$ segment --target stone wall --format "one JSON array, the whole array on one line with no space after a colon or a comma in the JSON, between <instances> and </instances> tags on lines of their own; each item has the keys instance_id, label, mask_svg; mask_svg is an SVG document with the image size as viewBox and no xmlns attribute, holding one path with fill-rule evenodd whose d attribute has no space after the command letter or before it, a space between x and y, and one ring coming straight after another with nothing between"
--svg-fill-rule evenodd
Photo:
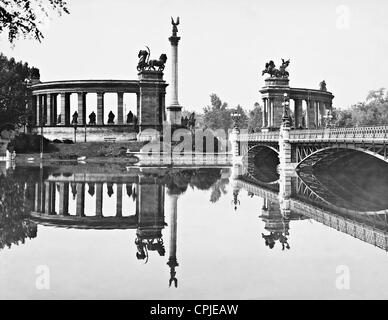
<instances>
[{"instance_id":1,"label":"stone wall","mask_svg":"<svg viewBox=\"0 0 388 320\"><path fill-rule=\"evenodd\" d=\"M135 140L137 134L135 131L133 126L123 125L101 126L95 125L97 126L86 126L86 142L103 142L107 139L114 139L118 142L125 142ZM65 139L69 139L74 141L75 136L74 133L74 127L56 126L51 127L43 127L43 133L44 137L50 140L58 139L61 140ZM77 127L76 134L76 142L85 142L85 127ZM40 128L36 128L32 131L35 133L40 134L41 130Z\"/></svg>"}]
</instances>

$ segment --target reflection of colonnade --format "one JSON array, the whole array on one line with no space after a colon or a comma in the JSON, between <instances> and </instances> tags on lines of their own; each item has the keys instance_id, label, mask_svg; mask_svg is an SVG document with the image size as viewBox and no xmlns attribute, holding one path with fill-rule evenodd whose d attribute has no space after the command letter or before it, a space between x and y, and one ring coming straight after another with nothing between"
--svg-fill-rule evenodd
<instances>
[{"instance_id":1,"label":"reflection of colonnade","mask_svg":"<svg viewBox=\"0 0 388 320\"><path fill-rule=\"evenodd\" d=\"M82 174L58 175L51 175L46 179L41 178L34 182L28 183L29 195L32 201L31 209L31 218L39 223L50 225L79 228L110 229L120 228L125 229L137 229L137 236L141 239L162 239L161 230L165 227L164 216L164 186L158 178L150 177L146 174L138 173L127 175Z\"/></svg>"},{"instance_id":2,"label":"reflection of colonnade","mask_svg":"<svg viewBox=\"0 0 388 320\"><path fill-rule=\"evenodd\" d=\"M34 206L33 211L38 214L43 214L53 216L70 216L85 217L85 193L88 186L90 196L95 198L95 209L94 213L88 211L86 216L104 217L103 208L104 196L111 197L110 193L114 185L116 190L116 206L114 207L115 213L113 216L119 217L123 217L123 187L127 188L127 197L133 197L136 195L138 186L136 183L114 183L114 184L102 182L78 182L56 181L34 182ZM71 200L71 189L75 200L75 212L69 212L69 203ZM106 188L106 194L102 191ZM131 214L135 215L136 211ZM106 216L112 216L111 214Z\"/></svg>"}]
</instances>

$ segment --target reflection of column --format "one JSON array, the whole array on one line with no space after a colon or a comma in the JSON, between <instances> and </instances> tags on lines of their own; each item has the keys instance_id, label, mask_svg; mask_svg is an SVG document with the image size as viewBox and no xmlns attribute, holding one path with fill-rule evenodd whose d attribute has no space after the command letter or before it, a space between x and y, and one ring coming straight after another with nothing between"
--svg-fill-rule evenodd
<instances>
[{"instance_id":1,"label":"reflection of column","mask_svg":"<svg viewBox=\"0 0 388 320\"><path fill-rule=\"evenodd\" d=\"M46 181L44 182L45 186L45 212L46 214L50 214L51 212L51 194L50 190L51 184L49 181Z\"/></svg>"},{"instance_id":2,"label":"reflection of column","mask_svg":"<svg viewBox=\"0 0 388 320\"><path fill-rule=\"evenodd\" d=\"M170 287L173 282L176 288L177 286L177 281L175 268L179 265L177 261L176 253L177 249L177 205L178 195L173 194L169 195L171 203L170 231L169 254L169 259L167 264L170 268L170 278L169 283Z\"/></svg>"},{"instance_id":3,"label":"reflection of column","mask_svg":"<svg viewBox=\"0 0 388 320\"><path fill-rule=\"evenodd\" d=\"M116 184L117 188L117 192L116 209L116 215L117 217L121 217L122 215L122 184L120 183L118 183Z\"/></svg>"},{"instance_id":4,"label":"reflection of column","mask_svg":"<svg viewBox=\"0 0 388 320\"><path fill-rule=\"evenodd\" d=\"M117 121L118 124L123 124L123 97L124 93L122 92L118 92L117 95L118 106L117 107L118 116Z\"/></svg>"},{"instance_id":5,"label":"reflection of column","mask_svg":"<svg viewBox=\"0 0 388 320\"><path fill-rule=\"evenodd\" d=\"M97 125L103 125L104 123L104 93L102 92L97 92Z\"/></svg>"},{"instance_id":6,"label":"reflection of column","mask_svg":"<svg viewBox=\"0 0 388 320\"><path fill-rule=\"evenodd\" d=\"M35 185L35 210L36 212L40 212L41 208L41 186L40 182L36 182Z\"/></svg>"},{"instance_id":7,"label":"reflection of column","mask_svg":"<svg viewBox=\"0 0 388 320\"><path fill-rule=\"evenodd\" d=\"M59 214L62 215L68 215L69 197L69 183L67 182L60 182L59 185L59 190L60 188L59 195Z\"/></svg>"},{"instance_id":8,"label":"reflection of column","mask_svg":"<svg viewBox=\"0 0 388 320\"><path fill-rule=\"evenodd\" d=\"M103 183L96 183L95 193L96 195L96 216L101 217L103 216L102 212L103 196Z\"/></svg>"},{"instance_id":9,"label":"reflection of column","mask_svg":"<svg viewBox=\"0 0 388 320\"><path fill-rule=\"evenodd\" d=\"M76 207L76 215L80 217L84 216L85 200L85 184L83 183L77 183L76 188L77 192Z\"/></svg>"},{"instance_id":10,"label":"reflection of column","mask_svg":"<svg viewBox=\"0 0 388 320\"><path fill-rule=\"evenodd\" d=\"M50 185L50 214L56 215L56 186L55 182L51 182Z\"/></svg>"}]
</instances>

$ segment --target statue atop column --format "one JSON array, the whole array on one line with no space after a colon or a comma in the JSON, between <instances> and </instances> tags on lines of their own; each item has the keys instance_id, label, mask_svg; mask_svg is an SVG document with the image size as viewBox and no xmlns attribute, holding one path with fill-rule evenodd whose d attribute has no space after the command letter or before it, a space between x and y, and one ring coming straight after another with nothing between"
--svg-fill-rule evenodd
<instances>
[{"instance_id":1,"label":"statue atop column","mask_svg":"<svg viewBox=\"0 0 388 320\"><path fill-rule=\"evenodd\" d=\"M178 28L177 27L179 24L179 18L178 16L175 22L172 16L171 18L171 22L173 27L172 28L172 35L173 37L177 37Z\"/></svg>"},{"instance_id":2,"label":"statue atop column","mask_svg":"<svg viewBox=\"0 0 388 320\"><path fill-rule=\"evenodd\" d=\"M286 69L289 65L290 64L290 60L284 61L286 60L282 59L282 63L278 70L273 60L270 60L267 64L266 62L265 68L262 72L262 75L266 74L266 73L270 75L271 77L280 78L287 78L289 77L289 73Z\"/></svg>"}]
</instances>

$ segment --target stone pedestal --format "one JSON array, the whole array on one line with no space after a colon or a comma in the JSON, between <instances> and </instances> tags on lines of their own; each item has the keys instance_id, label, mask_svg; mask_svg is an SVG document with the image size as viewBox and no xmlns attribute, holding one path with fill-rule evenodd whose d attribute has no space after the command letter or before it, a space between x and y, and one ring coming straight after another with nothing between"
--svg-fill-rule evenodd
<instances>
[{"instance_id":1,"label":"stone pedestal","mask_svg":"<svg viewBox=\"0 0 388 320\"><path fill-rule=\"evenodd\" d=\"M139 110L138 114L139 132L151 128L161 131L165 117L165 99L166 87L168 86L163 79L163 72L159 71L144 70L138 74L139 78L140 95L139 96Z\"/></svg>"},{"instance_id":2,"label":"stone pedestal","mask_svg":"<svg viewBox=\"0 0 388 320\"><path fill-rule=\"evenodd\" d=\"M267 118L263 122L263 124L266 124L267 128L280 128L282 122L282 118L283 108L282 104L284 100L284 95L285 93L289 94L290 90L288 78L274 78L272 77L265 80L265 86L259 91L262 95L265 105L263 115Z\"/></svg>"}]
</instances>

